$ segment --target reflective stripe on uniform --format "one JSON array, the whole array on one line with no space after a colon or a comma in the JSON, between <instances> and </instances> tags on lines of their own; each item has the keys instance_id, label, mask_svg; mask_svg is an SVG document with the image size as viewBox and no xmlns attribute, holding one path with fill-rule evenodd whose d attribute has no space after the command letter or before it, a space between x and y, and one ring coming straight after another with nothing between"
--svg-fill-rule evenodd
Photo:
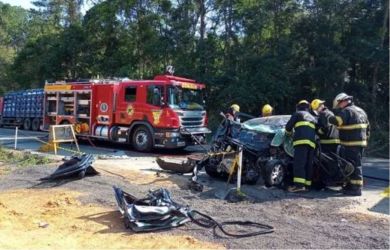
<instances>
[{"instance_id":1,"label":"reflective stripe on uniform","mask_svg":"<svg viewBox=\"0 0 390 250\"><path fill-rule=\"evenodd\" d=\"M363 180L350 180L350 184L356 185L363 186Z\"/></svg>"},{"instance_id":2,"label":"reflective stripe on uniform","mask_svg":"<svg viewBox=\"0 0 390 250\"><path fill-rule=\"evenodd\" d=\"M367 141L365 140L361 141L340 141L341 146L342 145L349 146L367 146Z\"/></svg>"},{"instance_id":3,"label":"reflective stripe on uniform","mask_svg":"<svg viewBox=\"0 0 390 250\"><path fill-rule=\"evenodd\" d=\"M339 116L335 116L336 119L339 127L340 126L343 124L343 121L341 117Z\"/></svg>"},{"instance_id":4,"label":"reflective stripe on uniform","mask_svg":"<svg viewBox=\"0 0 390 250\"><path fill-rule=\"evenodd\" d=\"M340 144L340 140L338 139L321 139L320 142L322 144Z\"/></svg>"},{"instance_id":5,"label":"reflective stripe on uniform","mask_svg":"<svg viewBox=\"0 0 390 250\"><path fill-rule=\"evenodd\" d=\"M293 141L293 146L302 145L308 145L314 148L315 148L315 143L309 140L302 139L304 140L299 140Z\"/></svg>"},{"instance_id":6,"label":"reflective stripe on uniform","mask_svg":"<svg viewBox=\"0 0 390 250\"><path fill-rule=\"evenodd\" d=\"M313 181L307 180L305 181L305 185L310 186L311 186L312 182Z\"/></svg>"},{"instance_id":7,"label":"reflective stripe on uniform","mask_svg":"<svg viewBox=\"0 0 390 250\"><path fill-rule=\"evenodd\" d=\"M352 125L339 126L338 129L340 130L347 130L360 129L364 129L368 127L368 124L354 124Z\"/></svg>"},{"instance_id":8,"label":"reflective stripe on uniform","mask_svg":"<svg viewBox=\"0 0 390 250\"><path fill-rule=\"evenodd\" d=\"M294 126L295 128L301 126L308 126L314 129L315 129L315 125L313 123L306 121L299 121L301 122L297 122Z\"/></svg>"},{"instance_id":9,"label":"reflective stripe on uniform","mask_svg":"<svg viewBox=\"0 0 390 250\"><path fill-rule=\"evenodd\" d=\"M306 182L307 181L303 178L298 177L294 177L293 180L294 184L295 183L305 184Z\"/></svg>"},{"instance_id":10,"label":"reflective stripe on uniform","mask_svg":"<svg viewBox=\"0 0 390 250\"><path fill-rule=\"evenodd\" d=\"M324 133L321 127L318 131L319 134L324 135Z\"/></svg>"}]
</instances>

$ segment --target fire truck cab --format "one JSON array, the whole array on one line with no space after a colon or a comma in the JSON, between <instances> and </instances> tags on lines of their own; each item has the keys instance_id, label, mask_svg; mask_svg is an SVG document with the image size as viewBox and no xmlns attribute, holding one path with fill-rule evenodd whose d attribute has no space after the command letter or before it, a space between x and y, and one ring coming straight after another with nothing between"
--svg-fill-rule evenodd
<instances>
[{"instance_id":1,"label":"fire truck cab","mask_svg":"<svg viewBox=\"0 0 390 250\"><path fill-rule=\"evenodd\" d=\"M45 97L43 130L48 130L50 125L65 124L73 124L77 135L81 137L86 136L115 142L131 144L136 150L146 152L156 148L181 148L198 143L205 143L205 135L211 132L207 127L207 117L204 105L204 84L197 83L193 80L170 75L158 75L152 80L99 80L84 82L73 82L69 83L59 82L45 85Z\"/></svg>"}]
</instances>

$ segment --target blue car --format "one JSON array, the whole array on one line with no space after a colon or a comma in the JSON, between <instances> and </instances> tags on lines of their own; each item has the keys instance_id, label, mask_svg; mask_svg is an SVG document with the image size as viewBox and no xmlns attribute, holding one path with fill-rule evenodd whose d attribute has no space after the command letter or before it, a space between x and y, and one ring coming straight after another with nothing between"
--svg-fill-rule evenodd
<instances>
[{"instance_id":1,"label":"blue car","mask_svg":"<svg viewBox=\"0 0 390 250\"><path fill-rule=\"evenodd\" d=\"M243 123L238 123L225 119L222 122L214 135L208 159L202 163L208 175L213 177L226 179L235 180L235 175L237 159L236 157L239 147L243 147L242 183L251 184L256 184L261 177L267 187L274 186L284 187L290 184L292 180L292 167L294 151L291 137L285 135L284 127L290 118L290 115L276 115L274 116L255 118L251 119ZM354 168L353 165L341 157L343 151L341 146L338 153L322 153L318 142L314 160L314 171L313 182L316 187L321 188L327 186L337 186L344 185Z\"/></svg>"}]
</instances>

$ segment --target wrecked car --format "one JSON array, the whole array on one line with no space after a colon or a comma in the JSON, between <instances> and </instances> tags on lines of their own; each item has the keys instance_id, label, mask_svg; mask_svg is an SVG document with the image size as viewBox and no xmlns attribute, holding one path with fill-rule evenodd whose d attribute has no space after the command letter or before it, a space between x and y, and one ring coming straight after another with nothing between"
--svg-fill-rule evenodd
<instances>
[{"instance_id":1,"label":"wrecked car","mask_svg":"<svg viewBox=\"0 0 390 250\"><path fill-rule=\"evenodd\" d=\"M251 184L256 184L260 177L262 177L266 186L275 186L284 187L290 184L292 180L292 170L294 150L291 137L285 135L284 127L290 118L290 115L278 115L266 117L255 118L242 123L236 123L226 119L221 123L214 136L208 158L200 163L205 169L206 173L212 177L235 180L234 167L237 163L237 152L241 146L243 150L242 169L242 183ZM340 186L344 184L352 173L354 168L352 164L341 157L343 151L341 146L338 153L323 153L318 142L317 144L314 160L314 168L313 185L318 188L329 186Z\"/></svg>"},{"instance_id":2,"label":"wrecked car","mask_svg":"<svg viewBox=\"0 0 390 250\"><path fill-rule=\"evenodd\" d=\"M236 153L239 149L239 147L243 147L243 155L242 182L248 184L256 184L260 176L273 176L271 180L264 179L270 186L282 181L280 178L284 177L285 173L278 173L285 170L282 165L286 166L291 163L292 155L292 147L289 139L281 141L282 133L287 122L290 116L286 115L257 118L251 119L243 123L236 123L226 119L223 120L213 137L209 157L206 161L201 162L207 174L213 177L227 179L231 174L231 179L235 180L235 175L232 175L234 166L237 162ZM280 143L271 147L273 140ZM278 162L270 162L274 159L278 159ZM277 170L278 174L270 173Z\"/></svg>"},{"instance_id":3,"label":"wrecked car","mask_svg":"<svg viewBox=\"0 0 390 250\"><path fill-rule=\"evenodd\" d=\"M209 176L235 182L237 177L238 155L239 149L242 148L243 155L242 160L242 170L241 183L246 184L256 184L261 177L266 187L277 186L283 188L289 185L292 181L293 158L294 152L292 137L286 136L284 128L291 115L276 115L273 116L250 119L243 123L238 123L224 118L213 136L209 151L201 157L192 158L188 157L187 161L179 162L165 161L159 158L157 161L161 168L176 172L187 173L192 171L193 175L191 184L197 184L197 174L203 167ZM354 169L353 165L342 157L343 150L340 146L338 153L323 153L319 143L317 143L314 160L314 165L313 186L320 189L326 186L341 186L345 184ZM202 188L197 188L197 190L202 190Z\"/></svg>"}]
</instances>

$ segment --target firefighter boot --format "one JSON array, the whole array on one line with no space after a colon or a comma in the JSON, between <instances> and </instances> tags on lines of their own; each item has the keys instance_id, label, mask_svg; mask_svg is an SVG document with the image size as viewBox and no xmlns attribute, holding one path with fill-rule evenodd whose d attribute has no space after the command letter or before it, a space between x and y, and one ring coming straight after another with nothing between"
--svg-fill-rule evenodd
<instances>
[{"instance_id":1,"label":"firefighter boot","mask_svg":"<svg viewBox=\"0 0 390 250\"><path fill-rule=\"evenodd\" d=\"M348 184L344 187L343 187L342 191L344 195L349 196L361 196L362 194L362 190L361 186L354 185L350 184Z\"/></svg>"}]
</instances>

